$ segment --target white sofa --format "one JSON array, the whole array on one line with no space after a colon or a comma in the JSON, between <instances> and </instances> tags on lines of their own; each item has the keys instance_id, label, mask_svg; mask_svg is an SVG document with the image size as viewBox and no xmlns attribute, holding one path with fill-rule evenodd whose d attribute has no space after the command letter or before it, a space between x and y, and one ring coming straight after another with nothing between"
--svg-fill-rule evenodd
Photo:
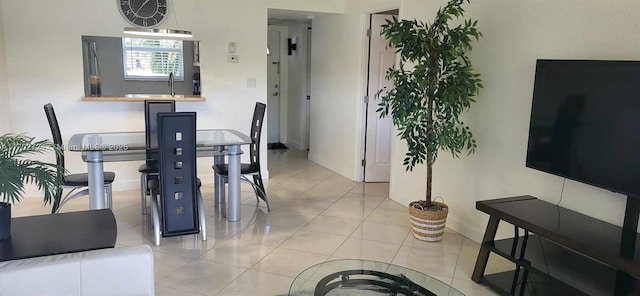
<instances>
[{"instance_id":1,"label":"white sofa","mask_svg":"<svg viewBox=\"0 0 640 296\"><path fill-rule=\"evenodd\" d=\"M123 247L41 257L0 262L0 296L72 296L76 295L87 296L106 296L131 295L150 296L154 295L154 259L152 250L148 245L132 247Z\"/></svg>"}]
</instances>

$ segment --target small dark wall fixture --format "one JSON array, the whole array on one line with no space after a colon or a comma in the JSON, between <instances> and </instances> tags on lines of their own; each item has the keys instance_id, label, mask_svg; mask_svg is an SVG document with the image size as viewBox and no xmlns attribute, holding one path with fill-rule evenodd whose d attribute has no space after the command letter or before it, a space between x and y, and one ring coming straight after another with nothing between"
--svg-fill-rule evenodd
<instances>
[{"instance_id":1,"label":"small dark wall fixture","mask_svg":"<svg viewBox=\"0 0 640 296\"><path fill-rule=\"evenodd\" d=\"M292 55L292 51L295 50L297 50L297 45L296 38L294 37L292 38L288 38L288 55Z\"/></svg>"}]
</instances>

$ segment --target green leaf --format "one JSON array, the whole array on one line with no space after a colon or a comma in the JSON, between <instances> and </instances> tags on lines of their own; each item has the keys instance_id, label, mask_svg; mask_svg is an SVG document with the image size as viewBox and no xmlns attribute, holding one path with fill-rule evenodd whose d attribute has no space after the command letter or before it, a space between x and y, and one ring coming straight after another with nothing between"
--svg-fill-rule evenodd
<instances>
[{"instance_id":1,"label":"green leaf","mask_svg":"<svg viewBox=\"0 0 640 296\"><path fill-rule=\"evenodd\" d=\"M15 203L19 201L24 192L24 184L34 184L38 189L44 193L44 203L47 204L55 201L60 198L60 190L65 170L59 165L28 159L27 156L35 154L43 154L51 150L58 154L62 153L61 148L55 145L48 140L37 141L33 138L27 136L23 134L5 134L0 137L0 200L6 202Z\"/></svg>"}]
</instances>

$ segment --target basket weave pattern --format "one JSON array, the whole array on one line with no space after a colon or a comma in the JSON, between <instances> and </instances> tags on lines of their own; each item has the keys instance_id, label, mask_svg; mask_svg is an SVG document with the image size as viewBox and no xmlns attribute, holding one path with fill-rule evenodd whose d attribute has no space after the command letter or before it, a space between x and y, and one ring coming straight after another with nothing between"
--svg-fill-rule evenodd
<instances>
[{"instance_id":1,"label":"basket weave pattern","mask_svg":"<svg viewBox=\"0 0 640 296\"><path fill-rule=\"evenodd\" d=\"M448 213L448 207L445 203L433 202L431 203L442 207L442 210L438 211L422 210L410 206L409 211L411 220L412 232L414 237L420 240L433 242L441 240L444 233L445 224Z\"/></svg>"}]
</instances>

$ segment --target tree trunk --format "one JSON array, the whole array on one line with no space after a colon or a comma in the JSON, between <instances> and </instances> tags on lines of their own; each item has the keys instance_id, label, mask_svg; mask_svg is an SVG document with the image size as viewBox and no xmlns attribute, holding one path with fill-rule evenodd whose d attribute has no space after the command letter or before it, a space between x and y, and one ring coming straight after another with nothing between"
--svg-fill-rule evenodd
<instances>
[{"instance_id":1,"label":"tree trunk","mask_svg":"<svg viewBox=\"0 0 640 296\"><path fill-rule=\"evenodd\" d=\"M432 196L431 197L432 191L432 164L428 163L427 164L427 172L426 191L426 201L427 205L425 206L429 207L431 206Z\"/></svg>"},{"instance_id":2,"label":"tree trunk","mask_svg":"<svg viewBox=\"0 0 640 296\"><path fill-rule=\"evenodd\" d=\"M428 151L430 146L437 146L435 145L427 145L427 169L426 192L426 207L430 207L432 204L432 168L433 164L430 154L435 153L435 151ZM433 98L428 98L428 104L427 109L428 115L427 126L428 124L427 130L429 134L433 133L433 114L434 106L435 102ZM433 158L433 161L435 161L435 158Z\"/></svg>"}]
</instances>

